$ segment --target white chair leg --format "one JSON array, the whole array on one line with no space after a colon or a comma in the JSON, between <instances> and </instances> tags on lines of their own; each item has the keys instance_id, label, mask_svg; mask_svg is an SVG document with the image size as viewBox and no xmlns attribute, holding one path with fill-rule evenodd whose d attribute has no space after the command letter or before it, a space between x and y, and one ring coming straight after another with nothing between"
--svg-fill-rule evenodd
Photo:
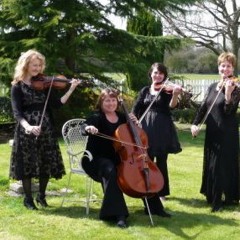
<instances>
[{"instance_id":1,"label":"white chair leg","mask_svg":"<svg viewBox=\"0 0 240 240\"><path fill-rule=\"evenodd\" d=\"M152 226L154 226L154 225L151 212L149 206L147 199L147 197L144 197L144 201L145 201L148 212L149 216Z\"/></svg>"},{"instance_id":2,"label":"white chair leg","mask_svg":"<svg viewBox=\"0 0 240 240\"><path fill-rule=\"evenodd\" d=\"M70 171L67 185L65 192L64 192L62 201L61 206L62 207L64 203L67 193L69 189L71 178L72 171L71 173Z\"/></svg>"},{"instance_id":3,"label":"white chair leg","mask_svg":"<svg viewBox=\"0 0 240 240\"><path fill-rule=\"evenodd\" d=\"M89 206L92 199L90 198L92 198L93 186L93 181L90 177L86 176L86 213L88 216L89 212L89 208L90 208Z\"/></svg>"}]
</instances>

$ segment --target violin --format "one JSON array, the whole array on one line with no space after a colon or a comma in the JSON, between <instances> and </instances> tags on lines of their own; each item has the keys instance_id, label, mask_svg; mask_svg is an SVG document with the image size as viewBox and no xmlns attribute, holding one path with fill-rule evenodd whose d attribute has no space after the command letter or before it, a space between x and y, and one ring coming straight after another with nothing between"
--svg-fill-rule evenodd
<instances>
[{"instance_id":1,"label":"violin","mask_svg":"<svg viewBox=\"0 0 240 240\"><path fill-rule=\"evenodd\" d=\"M42 74L38 74L38 75L31 78L31 86L36 90L44 90L48 88L52 85L53 88L58 89L64 89L67 85L71 83L72 79L68 79L64 76L63 75L53 76L46 76ZM84 84L89 84L89 81L87 80L81 80L81 85Z\"/></svg>"},{"instance_id":2,"label":"violin","mask_svg":"<svg viewBox=\"0 0 240 240\"><path fill-rule=\"evenodd\" d=\"M155 91L162 91L168 94L172 94L175 87L181 87L182 92L184 92L184 93L192 95L192 93L190 93L187 89L183 88L179 85L172 82L167 79L167 80L160 82L154 82L153 86Z\"/></svg>"},{"instance_id":3,"label":"violin","mask_svg":"<svg viewBox=\"0 0 240 240\"><path fill-rule=\"evenodd\" d=\"M162 189L164 184L164 180L162 174L156 164L152 161L148 155L147 151L148 145L148 140L147 135L143 129L135 125L130 118L125 105L121 99L120 101L127 120L127 123L120 125L115 131L115 138L122 141L114 141L114 148L119 154L121 161L117 168L118 172L118 184L121 190L127 195L131 197L138 198L142 198L146 197L153 196ZM122 142L130 142L134 144L125 144Z\"/></svg>"},{"instance_id":4,"label":"violin","mask_svg":"<svg viewBox=\"0 0 240 240\"><path fill-rule=\"evenodd\" d=\"M225 89L225 85L227 80L231 80L232 81L232 85L238 88L240 88L240 79L236 78L238 77L232 76L230 76L223 79L223 80L218 83L218 88L223 90Z\"/></svg>"}]
</instances>

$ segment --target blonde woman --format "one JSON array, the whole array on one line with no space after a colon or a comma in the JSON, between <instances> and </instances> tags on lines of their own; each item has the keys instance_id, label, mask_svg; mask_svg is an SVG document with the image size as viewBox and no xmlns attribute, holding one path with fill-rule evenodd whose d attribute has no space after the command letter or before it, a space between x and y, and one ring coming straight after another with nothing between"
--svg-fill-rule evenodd
<instances>
[{"instance_id":1,"label":"blonde woman","mask_svg":"<svg viewBox=\"0 0 240 240\"><path fill-rule=\"evenodd\" d=\"M212 212L220 211L224 205L239 204L239 143L238 120L236 114L240 97L239 92L232 79L236 58L234 54L227 52L223 52L218 58L218 67L220 78L219 83L213 83L208 89L206 96L199 109L191 127L192 136L197 136L199 130L199 126L203 119L206 119L206 131L204 149L202 183L200 191L205 196L207 201L212 207Z\"/></svg>"},{"instance_id":2,"label":"blonde woman","mask_svg":"<svg viewBox=\"0 0 240 240\"><path fill-rule=\"evenodd\" d=\"M42 54L35 50L29 50L21 54L17 62L11 89L11 98L13 113L16 120L16 125L14 137L14 142L10 162L10 177L14 179L22 181L24 193L24 205L27 209L36 210L38 209L35 204L32 196L31 183L32 178L39 178L39 192L36 198L36 203L44 207L48 206L45 198L45 194L48 182L51 177L58 179L64 175L65 171L62 158L58 144L57 139L54 135L53 122L51 112L51 107L59 107L66 103L72 93L80 82L74 79L72 80L69 90L59 99L55 99L50 93L47 109L42 122L39 126L47 95L48 89L44 90L35 90L32 86L31 78L43 73L46 65L45 58Z\"/></svg>"}]
</instances>

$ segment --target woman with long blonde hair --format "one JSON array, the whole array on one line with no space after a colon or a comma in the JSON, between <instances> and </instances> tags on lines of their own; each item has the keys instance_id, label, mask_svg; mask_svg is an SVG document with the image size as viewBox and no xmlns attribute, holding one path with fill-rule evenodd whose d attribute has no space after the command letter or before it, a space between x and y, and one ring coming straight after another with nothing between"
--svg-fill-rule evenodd
<instances>
[{"instance_id":1,"label":"woman with long blonde hair","mask_svg":"<svg viewBox=\"0 0 240 240\"><path fill-rule=\"evenodd\" d=\"M51 109L62 106L67 100L80 82L79 80L73 79L69 89L60 99L56 99L50 94L45 114L42 116L43 111L48 92L48 89L44 90L37 90L32 87L32 78L37 76L43 73L46 65L45 58L41 53L35 50L29 50L21 54L17 62L12 83L11 94L11 100L13 112L16 122L15 134L10 163L10 177L14 179L22 181L24 194L24 205L27 209L38 210L33 199L31 185L32 178L39 178L39 192L36 198L36 203L44 207L48 206L45 198L47 185L50 178L60 179L65 173L64 166L57 139L54 133L54 127Z\"/></svg>"}]
</instances>

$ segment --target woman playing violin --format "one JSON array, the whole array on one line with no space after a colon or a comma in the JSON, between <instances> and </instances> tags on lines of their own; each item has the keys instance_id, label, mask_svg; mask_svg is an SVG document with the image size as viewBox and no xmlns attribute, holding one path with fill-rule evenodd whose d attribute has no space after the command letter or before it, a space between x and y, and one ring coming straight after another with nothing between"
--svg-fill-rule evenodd
<instances>
[{"instance_id":1,"label":"woman playing violin","mask_svg":"<svg viewBox=\"0 0 240 240\"><path fill-rule=\"evenodd\" d=\"M211 84L193 122L191 130L193 136L197 136L199 129L199 124L206 115L208 113L206 120L206 129L204 149L202 183L200 191L205 196L208 203L212 205L212 211L214 212L222 209L223 205L234 204L239 203L239 141L238 122L236 114L240 98L240 95L238 90L230 76L232 76L236 62L236 58L234 54L227 52L223 52L218 58L218 67L220 78L220 82Z\"/></svg>"},{"instance_id":2,"label":"woman playing violin","mask_svg":"<svg viewBox=\"0 0 240 240\"><path fill-rule=\"evenodd\" d=\"M100 133L112 137L114 136L115 131L121 124L126 123L126 116L122 113L118 111L118 92L109 88L107 88L101 91L97 105L97 111L86 120L86 123L83 128L89 135L89 137L86 149L90 151L93 156L93 160L91 161L87 158L83 158L82 166L85 170L94 180L102 183L104 195L99 218L106 221L116 221L118 227L123 228L127 227L126 220L129 214L124 198L123 193L119 187L117 181L117 167L120 162L120 158L113 145L113 141L99 137L95 134ZM156 204L155 208L159 207L163 216L164 212L163 207ZM130 117L135 123L137 120L133 114L129 114Z\"/></svg>"},{"instance_id":3,"label":"woman playing violin","mask_svg":"<svg viewBox=\"0 0 240 240\"><path fill-rule=\"evenodd\" d=\"M165 91L164 83L168 77L167 68L163 64L159 63L154 63L151 67L149 71L148 76L151 80L151 85L145 87L141 90L137 99L133 107L133 112L139 120L140 118L151 103L152 105L148 112L146 114L142 121L142 127L148 135L149 147L149 155L152 160L156 159L156 163L163 175L164 179L164 185L163 189L159 192L159 196L163 199L165 199L164 197L170 194L168 172L167 163L168 153L177 153L181 151L180 143L179 143L177 135L172 119L171 113L171 109L177 106L178 100L178 96L182 91L181 87L177 85L173 87L171 92ZM159 95L156 100L152 103L152 102L159 90L161 91Z\"/></svg>"},{"instance_id":4,"label":"woman playing violin","mask_svg":"<svg viewBox=\"0 0 240 240\"><path fill-rule=\"evenodd\" d=\"M36 198L36 203L41 205L43 207L47 207L48 205L45 198L45 194L48 182L51 177L58 179L62 177L65 172L62 158L56 136L54 136L53 123L51 112L51 108L59 107L66 103L72 93L80 82L77 80L73 79L69 90L59 99L54 99L51 94L48 102L47 109L44 116L42 115L46 99L48 89L44 91L39 91L34 89L31 84L32 77L42 74L45 68L45 57L37 51L33 50L29 50L23 53L18 60L15 70L14 77L12 82L11 95L12 107L14 116L17 122L16 125L14 137L14 142L12 150L10 165L10 176L14 179L22 181L23 189L25 195L24 200L24 205L27 209L38 210L33 199L31 187L31 178L39 178L39 192ZM40 126L40 120L43 117L42 125Z\"/></svg>"}]
</instances>

